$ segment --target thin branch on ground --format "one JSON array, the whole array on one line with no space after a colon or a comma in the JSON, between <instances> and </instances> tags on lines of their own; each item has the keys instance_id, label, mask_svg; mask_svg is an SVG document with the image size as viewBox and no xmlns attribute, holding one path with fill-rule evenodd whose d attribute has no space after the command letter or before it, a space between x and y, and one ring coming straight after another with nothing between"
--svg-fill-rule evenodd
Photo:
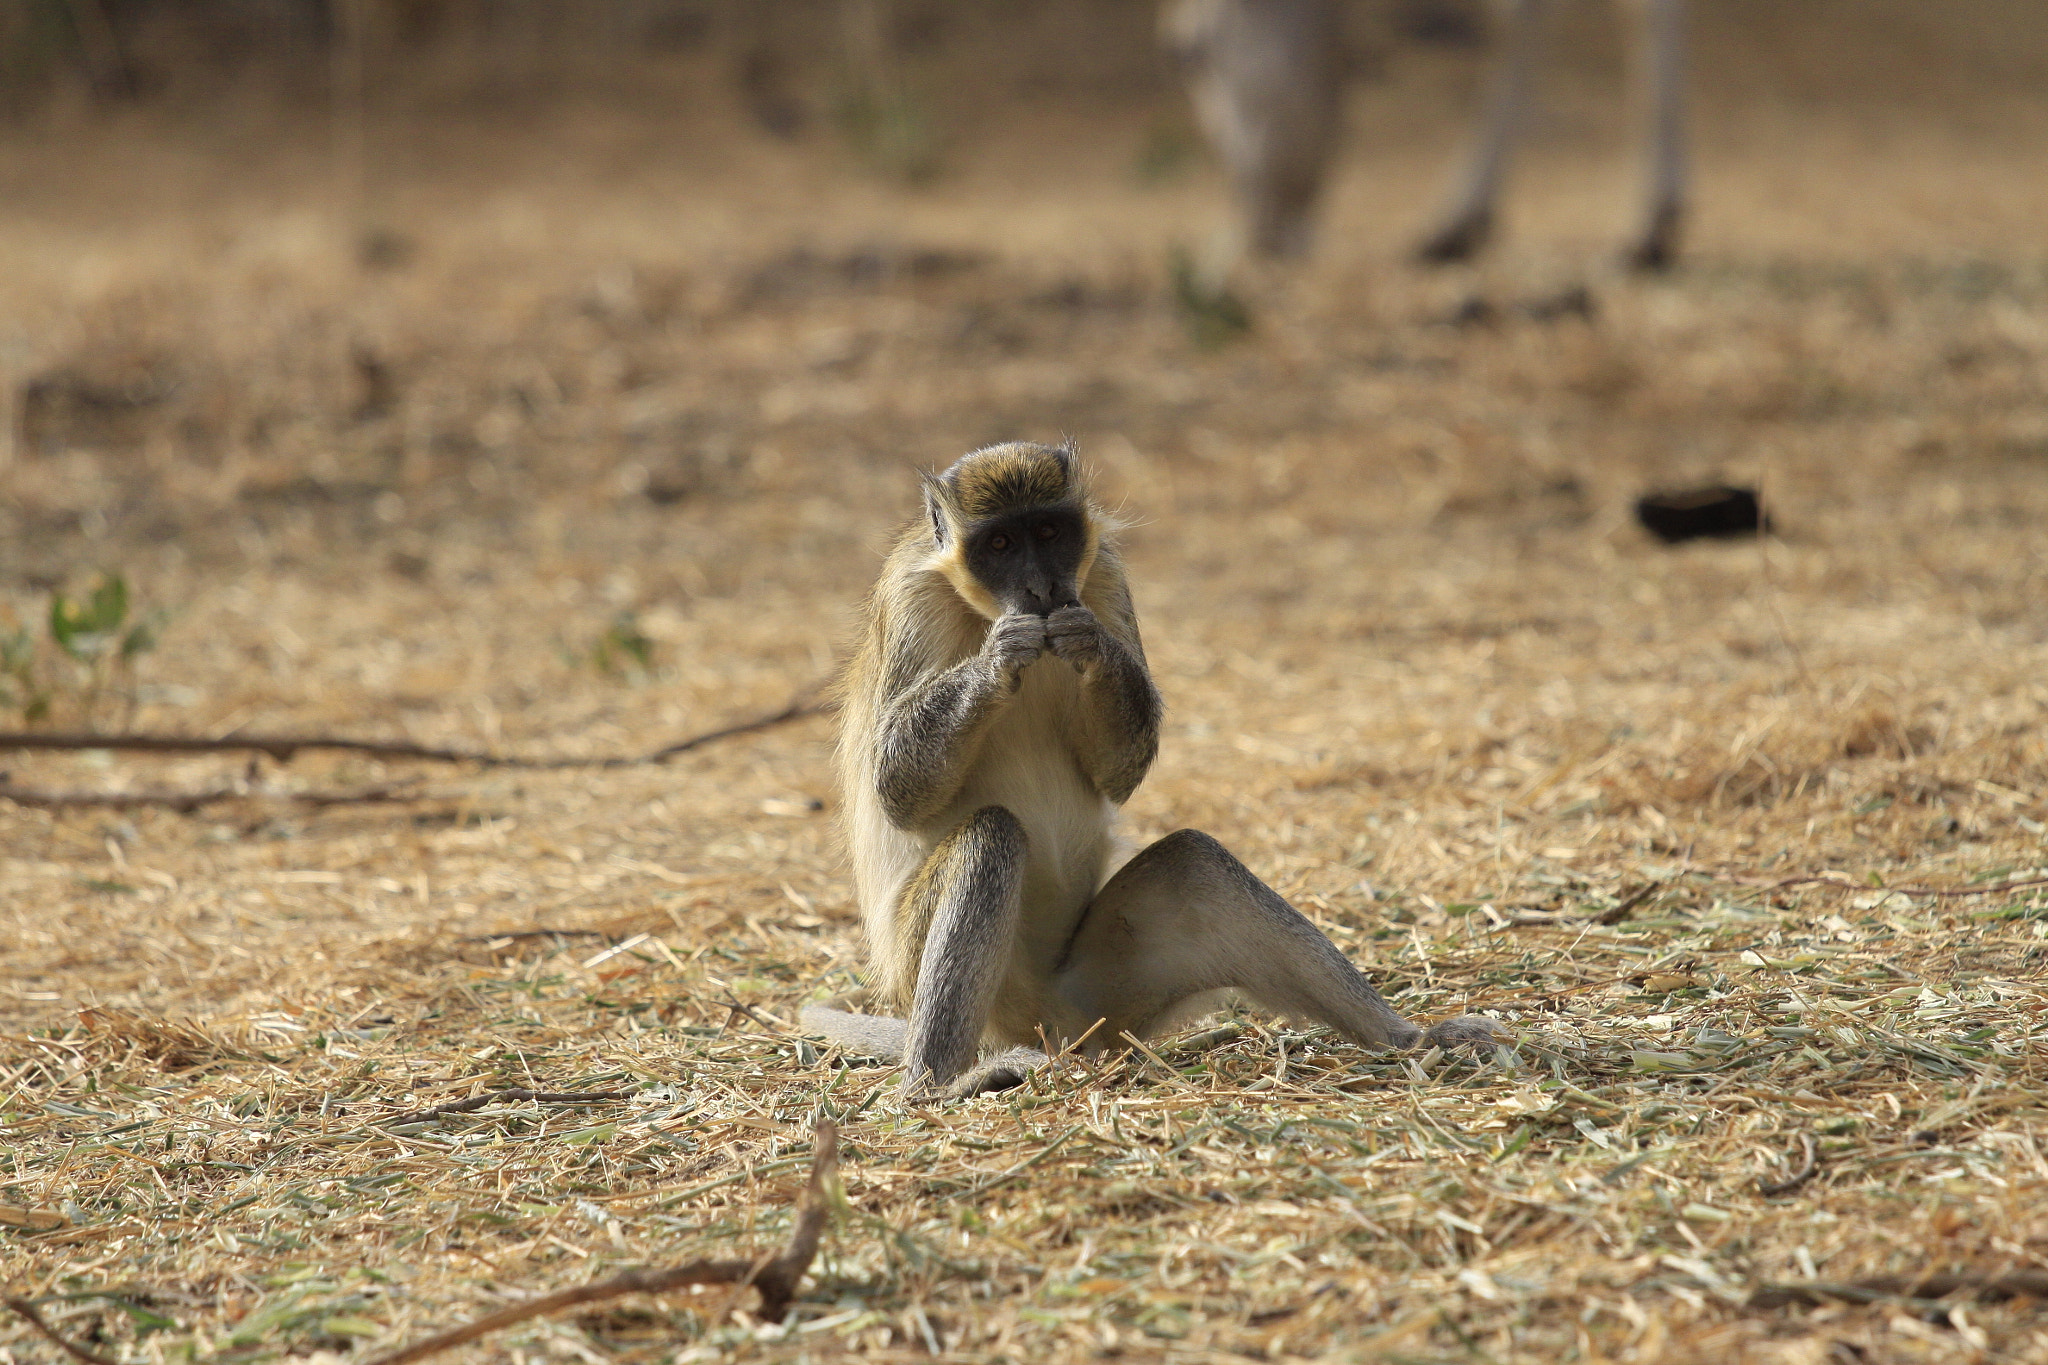
<instances>
[{"instance_id":1,"label":"thin branch on ground","mask_svg":"<svg viewBox=\"0 0 2048 1365\"><path fill-rule=\"evenodd\" d=\"M524 930L510 930L501 932L460 936L456 941L467 943L490 943L547 937L615 939L615 935L607 931L559 928L537 928Z\"/></svg>"},{"instance_id":2,"label":"thin branch on ground","mask_svg":"<svg viewBox=\"0 0 2048 1365\"><path fill-rule=\"evenodd\" d=\"M424 794L411 785L382 785L352 790L313 790L295 791L238 785L226 785L195 790L149 789L121 792L40 789L0 781L0 798L23 807L54 809L121 809L157 807L188 814L206 806L239 799L288 801L320 807L354 804L380 804L424 799Z\"/></svg>"},{"instance_id":3,"label":"thin branch on ground","mask_svg":"<svg viewBox=\"0 0 2048 1365\"><path fill-rule=\"evenodd\" d=\"M822 1118L817 1125L811 1174L789 1238L781 1254L746 1260L702 1260L662 1270L634 1271L515 1304L480 1319L429 1338L374 1361L371 1365L406 1365L523 1321L571 1307L637 1293L663 1293L696 1284L729 1284L741 1289L751 1284L760 1295L762 1318L780 1322L812 1261L833 1204L838 1201L836 1125Z\"/></svg>"},{"instance_id":4,"label":"thin branch on ground","mask_svg":"<svg viewBox=\"0 0 2048 1365\"><path fill-rule=\"evenodd\" d=\"M753 1008L728 997L715 999L699 996L690 996L689 998L702 999L709 1003L715 1003L729 1011L726 1027L730 1028L731 1020L734 1016L742 1016L755 1022L771 1033L787 1030L788 1024L767 1017Z\"/></svg>"},{"instance_id":5,"label":"thin branch on ground","mask_svg":"<svg viewBox=\"0 0 2048 1365\"><path fill-rule=\"evenodd\" d=\"M417 1122L440 1115L466 1113L500 1102L567 1103L629 1099L635 1091L546 1092L523 1088L510 1088L469 1097L415 1112L388 1117L377 1121L383 1125Z\"/></svg>"},{"instance_id":6,"label":"thin branch on ground","mask_svg":"<svg viewBox=\"0 0 2048 1365\"><path fill-rule=\"evenodd\" d=\"M1931 1273L1915 1276L1881 1276L1840 1283L1822 1282L1762 1286L1750 1296L1748 1307L1762 1309L1795 1306L1821 1306L1833 1302L1866 1304L1903 1301L1920 1303L1963 1296L1985 1303L2017 1298L2048 1299L2048 1271L2022 1270L2002 1273Z\"/></svg>"},{"instance_id":7,"label":"thin branch on ground","mask_svg":"<svg viewBox=\"0 0 2048 1365\"><path fill-rule=\"evenodd\" d=\"M682 739L645 754L548 758L501 754L481 749L421 745L407 741L362 740L324 734L255 734L215 737L135 733L48 732L26 731L0 732L0 750L84 751L97 750L148 753L198 753L251 752L264 754L279 762L286 762L302 751L338 751L384 758L450 763L467 763L489 768L548 770L587 768L611 769L658 764L715 742L771 728L826 712L831 704L810 700L817 689L808 689L781 710Z\"/></svg>"},{"instance_id":8,"label":"thin branch on ground","mask_svg":"<svg viewBox=\"0 0 2048 1365\"><path fill-rule=\"evenodd\" d=\"M1841 874L1816 874L1771 881L1765 878L1733 874L1707 874L1717 881L1771 892L1811 885L1821 885L1850 890L1942 898L1954 898L2005 893L2048 886L2048 876L1959 888L1939 888L1915 885L1893 886L1875 886L1860 884Z\"/></svg>"},{"instance_id":9,"label":"thin branch on ground","mask_svg":"<svg viewBox=\"0 0 2048 1365\"><path fill-rule=\"evenodd\" d=\"M1653 880L1623 898L1614 906L1593 917L1592 922L1604 926L1609 926L1621 923L1641 904L1667 887L1670 882Z\"/></svg>"},{"instance_id":10,"label":"thin branch on ground","mask_svg":"<svg viewBox=\"0 0 2048 1365\"><path fill-rule=\"evenodd\" d=\"M671 758L721 740L755 732L824 713L831 708L832 703L807 700L818 690L814 688L803 693L780 711L730 726L696 735L663 747L639 758L607 759L597 766L615 767L662 763Z\"/></svg>"},{"instance_id":11,"label":"thin branch on ground","mask_svg":"<svg viewBox=\"0 0 2048 1365\"><path fill-rule=\"evenodd\" d=\"M114 1361L90 1351L67 1340L48 1324L33 1304L23 1298L9 1297L4 1300L5 1306L27 1320L35 1330L73 1358L88 1365L118 1365Z\"/></svg>"}]
</instances>

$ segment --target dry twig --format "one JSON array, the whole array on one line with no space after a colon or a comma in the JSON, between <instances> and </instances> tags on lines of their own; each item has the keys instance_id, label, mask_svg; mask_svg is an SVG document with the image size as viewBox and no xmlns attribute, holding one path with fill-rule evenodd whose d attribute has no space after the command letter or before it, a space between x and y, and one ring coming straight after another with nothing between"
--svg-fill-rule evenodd
<instances>
[{"instance_id":1,"label":"dry twig","mask_svg":"<svg viewBox=\"0 0 2048 1365\"><path fill-rule=\"evenodd\" d=\"M284 800L320 807L350 804L388 803L419 799L422 793L410 786L382 785L352 790L319 790L289 791L230 785L188 791L152 789L124 792L65 791L24 787L0 780L0 798L19 806L54 809L160 807L187 814L209 805L236 799L261 799Z\"/></svg>"},{"instance_id":2,"label":"dry twig","mask_svg":"<svg viewBox=\"0 0 2048 1365\"><path fill-rule=\"evenodd\" d=\"M422 745L406 741L360 740L323 734L230 736L221 738L140 733L42 732L30 731L0 732L0 749L77 751L88 750L169 753L255 752L285 763L301 751L333 751L357 753L375 757L449 763L470 763L485 767L548 770L583 768L613 769L657 764L718 741L760 731L825 712L829 704L811 701L812 688L777 711L689 737L642 755L541 758L498 754L479 749Z\"/></svg>"},{"instance_id":3,"label":"dry twig","mask_svg":"<svg viewBox=\"0 0 2048 1365\"><path fill-rule=\"evenodd\" d=\"M67 1340L46 1322L34 1305L24 1298L10 1297L4 1300L6 1306L29 1322L36 1331L60 1348L71 1357L88 1365L117 1365L114 1361L85 1349Z\"/></svg>"},{"instance_id":4,"label":"dry twig","mask_svg":"<svg viewBox=\"0 0 2048 1365\"><path fill-rule=\"evenodd\" d=\"M1940 898L1954 898L2005 893L2048 886L2048 877L2022 879L1962 888L1938 888L1914 885L1896 886L1863 886L1839 874L1819 874L1789 878L1773 882L1763 878L1729 874L1710 874L1718 881L1755 888L1770 892L1810 885L1823 885L1848 890L1858 890Z\"/></svg>"},{"instance_id":5,"label":"dry twig","mask_svg":"<svg viewBox=\"0 0 2048 1365\"><path fill-rule=\"evenodd\" d=\"M476 1339L491 1332L562 1309L636 1293L662 1293L694 1284L752 1285L761 1297L761 1317L780 1322L814 1256L836 1194L837 1172L836 1124L822 1118L817 1125L811 1175L788 1241L781 1254L746 1260L697 1261L663 1270L634 1271L528 1300L412 1345L374 1361L371 1365L404 1365Z\"/></svg>"},{"instance_id":6,"label":"dry twig","mask_svg":"<svg viewBox=\"0 0 2048 1365\"><path fill-rule=\"evenodd\" d=\"M1637 907L1667 887L1669 882L1652 880L1623 898L1614 906L1593 917L1592 922L1601 925L1614 925L1623 922Z\"/></svg>"},{"instance_id":7,"label":"dry twig","mask_svg":"<svg viewBox=\"0 0 2048 1365\"><path fill-rule=\"evenodd\" d=\"M556 928L537 928L524 930L509 930L500 932L459 936L455 941L467 943L496 943L528 939L553 937L566 938L596 938L611 939L615 937L611 932L598 930Z\"/></svg>"},{"instance_id":8,"label":"dry twig","mask_svg":"<svg viewBox=\"0 0 2048 1365\"><path fill-rule=\"evenodd\" d=\"M439 1115L466 1113L500 1102L569 1103L628 1099L634 1091L545 1092L524 1088L510 1088L469 1097L408 1114L402 1114L379 1120L384 1125L417 1122Z\"/></svg>"},{"instance_id":9,"label":"dry twig","mask_svg":"<svg viewBox=\"0 0 2048 1365\"><path fill-rule=\"evenodd\" d=\"M1765 1309L1798 1305L1819 1306L1832 1302L1873 1303L1902 1300L1929 1301L1964 1296L1985 1303L2021 1297L2048 1300L2048 1271L2021 1270L1996 1274L1974 1273L1931 1273L1915 1276L1879 1276L1844 1283L1820 1282L1764 1286L1751 1295L1748 1307Z\"/></svg>"}]
</instances>

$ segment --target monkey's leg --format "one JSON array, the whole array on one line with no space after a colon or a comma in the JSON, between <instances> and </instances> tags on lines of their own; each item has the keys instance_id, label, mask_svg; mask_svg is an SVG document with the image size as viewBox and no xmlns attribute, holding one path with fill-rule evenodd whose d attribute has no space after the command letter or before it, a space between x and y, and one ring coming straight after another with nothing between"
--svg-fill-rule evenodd
<instances>
[{"instance_id":1,"label":"monkey's leg","mask_svg":"<svg viewBox=\"0 0 2048 1365\"><path fill-rule=\"evenodd\" d=\"M1237 989L1268 1010L1324 1022L1356 1042L1375 1048L1491 1043L1498 1039L1491 1021L1470 1016L1442 1022L1425 1031L1398 1014L1329 939L1212 837L1185 829L1146 848L1111 879L1090 907L1055 979L1055 990L1081 1021L1106 1020L1096 1037L1110 1044L1125 1030L1140 1038L1169 1018L1175 1006L1203 992Z\"/></svg>"},{"instance_id":2,"label":"monkey's leg","mask_svg":"<svg viewBox=\"0 0 2048 1365\"><path fill-rule=\"evenodd\" d=\"M1005 968L1019 910L1025 838L1021 825L1004 809L991 806L969 818L932 853L905 890L899 922L922 943L911 1021L820 1006L805 1007L801 1015L805 1027L856 1053L910 1063L906 1070L906 1092L932 1087L957 1098L1020 1085L1024 1073L1047 1059L1034 1048L1014 1047L971 1067Z\"/></svg>"},{"instance_id":3,"label":"monkey's leg","mask_svg":"<svg viewBox=\"0 0 2048 1365\"><path fill-rule=\"evenodd\" d=\"M908 927L926 924L904 1051L906 1092L948 1088L972 1066L1009 963L1021 910L1027 839L1022 823L1007 809L992 805L976 811L935 848L903 894L899 920Z\"/></svg>"},{"instance_id":4,"label":"monkey's leg","mask_svg":"<svg viewBox=\"0 0 2048 1365\"><path fill-rule=\"evenodd\" d=\"M823 1005L803 1008L800 1019L808 1030L822 1035L851 1052L894 1062L904 1060L910 1026L904 1020L840 1010ZM1024 1074L1047 1060L1046 1054L1035 1048L1017 1046L987 1058L946 1086L947 1095L958 1098L1013 1088L1023 1083Z\"/></svg>"}]
</instances>

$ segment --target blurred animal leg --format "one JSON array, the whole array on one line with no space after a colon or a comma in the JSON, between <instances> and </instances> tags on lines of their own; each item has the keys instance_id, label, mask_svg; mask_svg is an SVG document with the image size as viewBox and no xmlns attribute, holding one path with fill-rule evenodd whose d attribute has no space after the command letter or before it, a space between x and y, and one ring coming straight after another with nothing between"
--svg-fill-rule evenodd
<instances>
[{"instance_id":1,"label":"blurred animal leg","mask_svg":"<svg viewBox=\"0 0 2048 1365\"><path fill-rule=\"evenodd\" d=\"M1334 0L1174 0L1161 11L1161 36L1180 63L1200 126L1227 169L1248 246L1261 257L1288 258L1304 255L1310 243L1313 214L1336 148L1347 68L1342 39L1340 7Z\"/></svg>"},{"instance_id":2,"label":"blurred animal leg","mask_svg":"<svg viewBox=\"0 0 2048 1365\"><path fill-rule=\"evenodd\" d=\"M1055 991L1081 1027L1101 1017L1095 1041L1111 1046L1123 1031L1140 1038L1173 1022L1178 1007L1205 993L1234 988L1269 1010L1328 1024L1349 1039L1376 1049L1495 1042L1493 1024L1476 1016L1445 1021L1426 1031L1399 1015L1326 936L1209 835L1186 829L1152 844L1117 873L1093 901L1055 979Z\"/></svg>"},{"instance_id":3,"label":"blurred animal leg","mask_svg":"<svg viewBox=\"0 0 2048 1365\"><path fill-rule=\"evenodd\" d=\"M922 936L921 948L910 945L918 963L904 1053L906 1093L948 1087L971 1068L1009 964L1021 910L1027 839L1023 826L1011 812L997 805L975 811L935 848L903 893L902 932Z\"/></svg>"},{"instance_id":4,"label":"blurred animal leg","mask_svg":"<svg viewBox=\"0 0 2048 1365\"><path fill-rule=\"evenodd\" d=\"M1687 175L1684 90L1686 59L1684 0L1624 0L1623 6L1637 22L1639 83L1644 87L1643 110L1647 122L1645 151L1648 173L1643 222L1626 259L1634 268L1646 270L1666 269L1675 262L1683 222Z\"/></svg>"},{"instance_id":5,"label":"blurred animal leg","mask_svg":"<svg viewBox=\"0 0 2048 1365\"><path fill-rule=\"evenodd\" d=\"M1504 21L1503 49L1494 72L1479 141L1449 207L1436 227L1416 249L1417 258L1427 263L1446 263L1467 260L1485 245L1495 225L1495 205L1504 182L1510 156L1526 122L1532 97L1534 68L1539 54L1545 0L1501 0Z\"/></svg>"}]
</instances>

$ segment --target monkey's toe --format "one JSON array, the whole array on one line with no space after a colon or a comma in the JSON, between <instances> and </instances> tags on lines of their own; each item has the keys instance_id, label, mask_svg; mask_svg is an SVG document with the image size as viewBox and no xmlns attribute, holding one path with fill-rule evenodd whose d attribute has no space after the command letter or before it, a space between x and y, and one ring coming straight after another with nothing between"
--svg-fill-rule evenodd
<instances>
[{"instance_id":1,"label":"monkey's toe","mask_svg":"<svg viewBox=\"0 0 2048 1365\"><path fill-rule=\"evenodd\" d=\"M1424 1033L1418 1045L1422 1048L1437 1047L1448 1050L1458 1048L1496 1046L1508 1041L1494 1022L1482 1016L1461 1016L1437 1023Z\"/></svg>"}]
</instances>

